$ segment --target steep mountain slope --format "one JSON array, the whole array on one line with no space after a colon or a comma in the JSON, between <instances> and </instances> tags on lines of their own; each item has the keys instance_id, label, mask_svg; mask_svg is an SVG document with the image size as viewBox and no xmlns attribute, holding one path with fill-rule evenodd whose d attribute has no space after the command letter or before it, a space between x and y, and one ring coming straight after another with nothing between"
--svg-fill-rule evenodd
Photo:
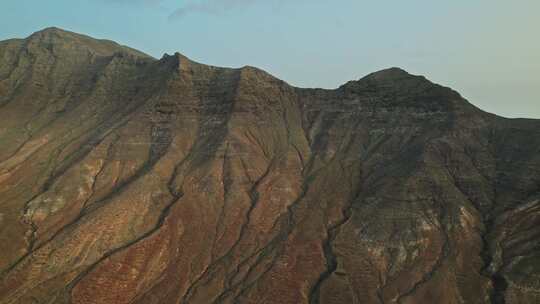
<instances>
[{"instance_id":1,"label":"steep mountain slope","mask_svg":"<svg viewBox=\"0 0 540 304\"><path fill-rule=\"evenodd\" d=\"M540 295L540 120L505 119L479 110L451 90L395 68L377 72L333 90L294 88L256 68L227 69L201 65L177 54L157 60L139 52L110 42L51 28L22 40L0 41L0 303L432 303L539 303Z\"/></svg>"}]
</instances>

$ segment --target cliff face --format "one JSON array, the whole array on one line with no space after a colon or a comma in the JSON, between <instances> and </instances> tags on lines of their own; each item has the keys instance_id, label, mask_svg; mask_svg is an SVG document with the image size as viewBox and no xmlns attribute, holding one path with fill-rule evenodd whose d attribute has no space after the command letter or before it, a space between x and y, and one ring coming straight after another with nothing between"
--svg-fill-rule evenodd
<instances>
[{"instance_id":1,"label":"cliff face","mask_svg":"<svg viewBox=\"0 0 540 304\"><path fill-rule=\"evenodd\" d=\"M540 303L540 120L504 119L477 109L453 91L396 68L375 73L332 90L294 88L256 68L226 69L197 64L178 54L156 60L137 51L109 42L51 28L21 40L0 41L0 303L455 303Z\"/></svg>"}]
</instances>

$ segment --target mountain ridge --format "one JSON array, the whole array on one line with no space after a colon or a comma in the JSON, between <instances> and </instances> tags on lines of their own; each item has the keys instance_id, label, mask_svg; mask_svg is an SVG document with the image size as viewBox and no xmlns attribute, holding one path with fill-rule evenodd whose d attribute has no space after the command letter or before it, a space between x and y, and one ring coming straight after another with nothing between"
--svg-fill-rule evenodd
<instances>
[{"instance_id":1,"label":"mountain ridge","mask_svg":"<svg viewBox=\"0 0 540 304\"><path fill-rule=\"evenodd\" d=\"M162 60L167 57L175 56L179 56L179 57L194 63L216 68L229 69L242 69L246 68L248 69L252 68L268 74L277 79L280 78L254 66L231 67L215 66L208 65L195 61L184 55L178 52L171 55L164 53L160 59L157 59L149 55L107 39L96 39L89 36L66 30L52 26L33 33L27 38L18 38L15 40L27 40L34 36L48 36L58 34L65 37L68 36L75 37L89 41L92 40L96 42L100 42L117 46L119 51L125 48L136 52L139 56L152 58L157 61ZM369 74L357 80L352 80L347 82L356 82L369 77L376 77L381 75L398 76L398 75L407 76L426 77L418 75L414 75L399 67L389 67ZM307 89L336 90L348 83L345 83L333 89L319 88L304 88Z\"/></svg>"}]
</instances>

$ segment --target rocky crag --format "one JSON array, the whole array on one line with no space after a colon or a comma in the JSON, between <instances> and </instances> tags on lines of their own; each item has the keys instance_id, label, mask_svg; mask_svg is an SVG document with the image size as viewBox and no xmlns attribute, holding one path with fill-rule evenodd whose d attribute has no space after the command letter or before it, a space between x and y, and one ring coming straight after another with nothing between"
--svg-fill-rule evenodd
<instances>
[{"instance_id":1,"label":"rocky crag","mask_svg":"<svg viewBox=\"0 0 540 304\"><path fill-rule=\"evenodd\" d=\"M332 90L296 88L256 68L220 68L199 64L177 53L158 60L127 47L50 27L26 38L0 41L0 303L122 303L143 304L210 303L443 303L484 303L531 304L540 302L540 120L502 118L479 110L452 90L396 68L380 71Z\"/></svg>"}]
</instances>

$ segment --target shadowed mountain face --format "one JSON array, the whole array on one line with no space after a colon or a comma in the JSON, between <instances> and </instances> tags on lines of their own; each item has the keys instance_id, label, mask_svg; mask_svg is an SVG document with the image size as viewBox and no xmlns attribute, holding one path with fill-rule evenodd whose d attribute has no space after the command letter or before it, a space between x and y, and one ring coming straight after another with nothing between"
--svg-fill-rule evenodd
<instances>
[{"instance_id":1,"label":"shadowed mountain face","mask_svg":"<svg viewBox=\"0 0 540 304\"><path fill-rule=\"evenodd\" d=\"M540 302L540 120L503 119L475 108L454 91L398 69L380 71L332 90L294 88L256 68L227 69L201 65L177 54L157 60L121 45L51 28L25 38L0 42L0 303L130 303L135 304L218 303L486 303L531 304Z\"/></svg>"}]
</instances>

